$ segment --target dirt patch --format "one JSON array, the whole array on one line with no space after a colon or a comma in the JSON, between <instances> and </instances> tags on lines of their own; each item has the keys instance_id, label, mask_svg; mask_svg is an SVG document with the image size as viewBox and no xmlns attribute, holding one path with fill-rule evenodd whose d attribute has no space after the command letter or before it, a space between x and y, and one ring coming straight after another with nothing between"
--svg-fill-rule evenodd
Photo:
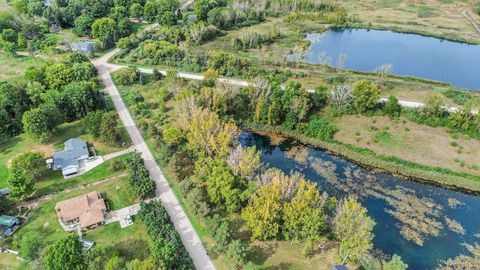
<instances>
[{"instance_id":1,"label":"dirt patch","mask_svg":"<svg viewBox=\"0 0 480 270\"><path fill-rule=\"evenodd\" d=\"M28 150L28 152L39 152L43 153L44 158L47 157L52 157L55 152L55 150L52 144L48 144L50 145L41 145L35 146ZM11 163L12 160L19 155L24 153L27 152L27 151L20 153L9 158L6 163L7 166L10 167Z\"/></svg>"}]
</instances>

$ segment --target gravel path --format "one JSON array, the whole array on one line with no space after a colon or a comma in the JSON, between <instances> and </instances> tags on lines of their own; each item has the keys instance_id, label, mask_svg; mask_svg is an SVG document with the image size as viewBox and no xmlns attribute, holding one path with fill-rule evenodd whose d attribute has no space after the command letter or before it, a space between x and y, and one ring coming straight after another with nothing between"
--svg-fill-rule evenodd
<instances>
[{"instance_id":1,"label":"gravel path","mask_svg":"<svg viewBox=\"0 0 480 270\"><path fill-rule=\"evenodd\" d=\"M106 88L106 91L111 97L115 107L129 135L136 150L142 153L146 168L149 170L151 178L156 182L157 187L156 194L169 214L172 221L177 231L180 235L183 243L193 260L194 264L197 269L215 269L215 268L202 243L200 238L197 234L170 187L164 175L160 169L128 110L112 80L110 73L122 67L120 66L108 64L107 60L119 50L115 49L102 57L92 61L99 73L101 79Z\"/></svg>"}]
</instances>

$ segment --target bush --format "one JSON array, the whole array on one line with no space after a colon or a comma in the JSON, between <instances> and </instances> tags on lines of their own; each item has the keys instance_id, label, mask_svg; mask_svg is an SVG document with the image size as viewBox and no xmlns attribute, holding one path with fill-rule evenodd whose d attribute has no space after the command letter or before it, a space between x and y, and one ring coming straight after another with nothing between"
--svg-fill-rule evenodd
<instances>
[{"instance_id":1,"label":"bush","mask_svg":"<svg viewBox=\"0 0 480 270\"><path fill-rule=\"evenodd\" d=\"M138 81L139 79L139 73L136 67L129 67L127 68L123 68L116 72L115 74L115 78L117 82L123 85L129 85L134 83Z\"/></svg>"},{"instance_id":2,"label":"bush","mask_svg":"<svg viewBox=\"0 0 480 270\"><path fill-rule=\"evenodd\" d=\"M387 99L389 100L386 102L384 110L385 110L385 114L389 116L391 119L399 117L401 111L401 107L399 103L398 104L398 100L395 96L391 96Z\"/></svg>"},{"instance_id":3,"label":"bush","mask_svg":"<svg viewBox=\"0 0 480 270\"><path fill-rule=\"evenodd\" d=\"M318 116L314 116L310 118L310 120L307 126L303 132L305 135L318 139L326 141L331 141L333 138L334 134L337 130L337 129L334 124L330 123L326 120L322 119Z\"/></svg>"},{"instance_id":4,"label":"bush","mask_svg":"<svg viewBox=\"0 0 480 270\"><path fill-rule=\"evenodd\" d=\"M242 267L245 263L246 261L246 245L240 240L234 240L229 244L225 253L225 257L226 261L231 268L232 269L238 269Z\"/></svg>"}]
</instances>

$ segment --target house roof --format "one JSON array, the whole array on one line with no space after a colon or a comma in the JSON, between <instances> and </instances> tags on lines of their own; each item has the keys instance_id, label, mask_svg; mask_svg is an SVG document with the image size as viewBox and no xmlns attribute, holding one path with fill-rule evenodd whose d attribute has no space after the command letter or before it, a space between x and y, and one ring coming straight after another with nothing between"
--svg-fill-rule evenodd
<instances>
[{"instance_id":1,"label":"house roof","mask_svg":"<svg viewBox=\"0 0 480 270\"><path fill-rule=\"evenodd\" d=\"M2 215L0 217L0 225L5 226L10 226L14 224L14 223L18 221L18 218L12 216Z\"/></svg>"},{"instance_id":2,"label":"house roof","mask_svg":"<svg viewBox=\"0 0 480 270\"><path fill-rule=\"evenodd\" d=\"M81 42L72 43L71 48L72 46L72 50L77 51L89 52L94 50L94 42L84 41L79 41Z\"/></svg>"},{"instance_id":3,"label":"house roof","mask_svg":"<svg viewBox=\"0 0 480 270\"><path fill-rule=\"evenodd\" d=\"M331 270L348 270L348 268L344 265L336 265L332 267Z\"/></svg>"},{"instance_id":4,"label":"house roof","mask_svg":"<svg viewBox=\"0 0 480 270\"><path fill-rule=\"evenodd\" d=\"M55 166L60 166L58 167L64 168L70 166L78 166L78 159L84 156L89 156L88 148L85 141L77 138L73 138L68 140L64 144L64 150L56 153L53 156Z\"/></svg>"},{"instance_id":5,"label":"house roof","mask_svg":"<svg viewBox=\"0 0 480 270\"><path fill-rule=\"evenodd\" d=\"M55 207L58 217L64 221L64 222L75 219L79 219L81 229L104 221L104 211L106 210L106 206L104 201L101 197L98 192L92 190L92 192L85 194L66 200L58 202Z\"/></svg>"}]
</instances>

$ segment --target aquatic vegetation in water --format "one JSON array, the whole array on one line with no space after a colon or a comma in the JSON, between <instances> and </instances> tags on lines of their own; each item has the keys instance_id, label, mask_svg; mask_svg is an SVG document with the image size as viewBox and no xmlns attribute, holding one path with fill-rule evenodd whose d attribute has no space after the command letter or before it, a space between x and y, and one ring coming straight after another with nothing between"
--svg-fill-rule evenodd
<instances>
[{"instance_id":1,"label":"aquatic vegetation in water","mask_svg":"<svg viewBox=\"0 0 480 270\"><path fill-rule=\"evenodd\" d=\"M447 217L445 217L446 224L448 225L449 229L453 231L454 232L464 235L465 235L465 230L461 224L457 221L453 219L451 219Z\"/></svg>"},{"instance_id":2,"label":"aquatic vegetation in water","mask_svg":"<svg viewBox=\"0 0 480 270\"><path fill-rule=\"evenodd\" d=\"M448 198L447 202L448 202L449 207L454 209L461 205L465 204L463 203L458 200L454 198Z\"/></svg>"},{"instance_id":3,"label":"aquatic vegetation in water","mask_svg":"<svg viewBox=\"0 0 480 270\"><path fill-rule=\"evenodd\" d=\"M369 172L353 166L348 166L344 168L342 177L339 176L336 165L332 162L313 157L309 157L308 162L313 170L338 189L346 193L355 193L361 198L371 197L384 200L388 205L384 210L388 214L395 218L398 222L397 226L401 235L406 239L411 241L421 246L428 237L436 237L447 226L453 231L460 233L464 232L463 228L460 223L447 217L442 220L442 216L443 207L428 197L418 197L415 190L400 186L396 186L392 188L382 184L382 179L377 177L374 172ZM460 201L450 198L449 202L451 207L461 205Z\"/></svg>"},{"instance_id":4,"label":"aquatic vegetation in water","mask_svg":"<svg viewBox=\"0 0 480 270\"><path fill-rule=\"evenodd\" d=\"M307 149L305 147L295 146L294 146L289 149L289 150L284 152L286 156L290 159L292 159L302 164L303 164L306 162L308 155L309 154Z\"/></svg>"}]
</instances>

